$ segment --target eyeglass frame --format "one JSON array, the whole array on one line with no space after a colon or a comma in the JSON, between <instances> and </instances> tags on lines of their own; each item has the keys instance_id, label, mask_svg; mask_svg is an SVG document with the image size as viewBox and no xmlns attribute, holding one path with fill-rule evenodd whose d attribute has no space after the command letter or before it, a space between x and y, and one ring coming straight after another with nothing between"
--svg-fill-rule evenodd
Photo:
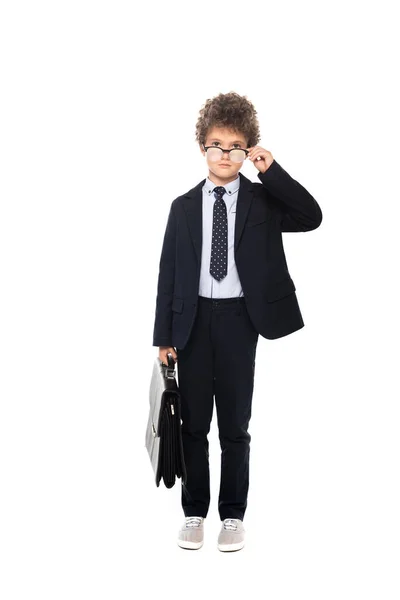
<instances>
[{"instance_id":1,"label":"eyeglass frame","mask_svg":"<svg viewBox=\"0 0 400 600\"><path fill-rule=\"evenodd\" d=\"M224 153L228 152L229 156L231 151L232 150L241 150L245 152L245 159L249 153L249 150L242 148L223 149L218 146L208 146L206 147L203 143L203 148L206 152L207 154L207 150L210 148L216 148L223 151L222 157L223 159Z\"/></svg>"}]
</instances>

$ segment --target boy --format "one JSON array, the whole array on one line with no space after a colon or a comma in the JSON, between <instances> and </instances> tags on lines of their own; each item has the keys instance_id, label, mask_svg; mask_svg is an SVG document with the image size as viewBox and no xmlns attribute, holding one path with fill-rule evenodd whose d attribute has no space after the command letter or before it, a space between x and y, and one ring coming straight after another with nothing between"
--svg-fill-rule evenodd
<instances>
[{"instance_id":1,"label":"boy","mask_svg":"<svg viewBox=\"0 0 400 600\"><path fill-rule=\"evenodd\" d=\"M207 100L200 112L196 127L196 139L208 166L208 176L185 194L176 198L171 205L161 253L152 346L159 346L159 359L167 365L169 352L178 364L178 379L182 405L182 434L187 476L187 484L182 484L181 499L185 522L177 538L181 548L199 549L204 543L204 522L210 504L208 438L215 396L221 452L221 475L218 508L222 524L217 546L222 552L243 549L245 531L243 525L249 482L250 435L248 429L251 413L256 351L259 334L268 339L276 339L300 329L304 324L297 300L294 283L289 273L282 243L282 232L303 232L316 229L322 222L322 211L312 195L279 165L270 152L257 144L260 138L257 113L251 101L233 92ZM252 161L258 172L260 182L252 182L239 171L245 159Z\"/></svg>"}]
</instances>

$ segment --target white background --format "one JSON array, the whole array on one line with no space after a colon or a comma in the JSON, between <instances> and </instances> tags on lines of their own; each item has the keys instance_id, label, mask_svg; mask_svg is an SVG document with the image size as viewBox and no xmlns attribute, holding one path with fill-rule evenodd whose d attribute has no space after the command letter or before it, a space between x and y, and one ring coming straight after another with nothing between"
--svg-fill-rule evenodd
<instances>
[{"instance_id":1,"label":"white background","mask_svg":"<svg viewBox=\"0 0 400 600\"><path fill-rule=\"evenodd\" d=\"M0 496L1 599L91 599L240 597L282 599L399 599L399 393L397 380L399 331L398 254L399 153L398 35L393 2L204 2L70 2L2 2L0 18L1 93L0 336L1 351ZM172 201L209 174L194 137L198 113L205 100L228 90L248 96L258 110L263 147L318 200L325 218L315 232L284 234L286 255L305 323L303 330L275 341L259 338L253 399L250 486L245 522L247 546L239 553L217 551L220 452L215 413L210 434L211 500L203 547L198 553L181 550L175 540L183 520L179 480L173 489L156 488L144 443L150 377L157 350L152 344L158 264L168 212ZM255 165L245 162L241 172L258 182Z\"/></svg>"}]
</instances>

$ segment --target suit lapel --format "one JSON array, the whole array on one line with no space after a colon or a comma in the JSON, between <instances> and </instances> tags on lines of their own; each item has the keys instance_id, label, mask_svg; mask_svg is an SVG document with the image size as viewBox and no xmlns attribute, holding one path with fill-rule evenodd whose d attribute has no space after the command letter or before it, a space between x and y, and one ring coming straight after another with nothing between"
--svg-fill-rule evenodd
<instances>
[{"instance_id":1,"label":"suit lapel","mask_svg":"<svg viewBox=\"0 0 400 600\"><path fill-rule=\"evenodd\" d=\"M200 183L183 195L183 206L187 216L188 226L199 263L201 259L203 221L202 216L202 189L206 179L203 179ZM237 201L235 224L234 244L235 252L238 246L254 193L252 182L239 171L240 184Z\"/></svg>"}]
</instances>

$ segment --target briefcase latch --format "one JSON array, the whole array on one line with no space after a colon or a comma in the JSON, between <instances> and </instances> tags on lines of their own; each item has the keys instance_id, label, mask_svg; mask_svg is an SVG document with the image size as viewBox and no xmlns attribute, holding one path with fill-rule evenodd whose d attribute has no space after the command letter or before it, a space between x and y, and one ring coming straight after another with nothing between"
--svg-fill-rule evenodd
<instances>
[{"instance_id":1,"label":"briefcase latch","mask_svg":"<svg viewBox=\"0 0 400 600\"><path fill-rule=\"evenodd\" d=\"M169 352L167 356L168 362L168 366L164 365L166 369L166 378L171 380L175 378L175 362L171 354Z\"/></svg>"}]
</instances>

